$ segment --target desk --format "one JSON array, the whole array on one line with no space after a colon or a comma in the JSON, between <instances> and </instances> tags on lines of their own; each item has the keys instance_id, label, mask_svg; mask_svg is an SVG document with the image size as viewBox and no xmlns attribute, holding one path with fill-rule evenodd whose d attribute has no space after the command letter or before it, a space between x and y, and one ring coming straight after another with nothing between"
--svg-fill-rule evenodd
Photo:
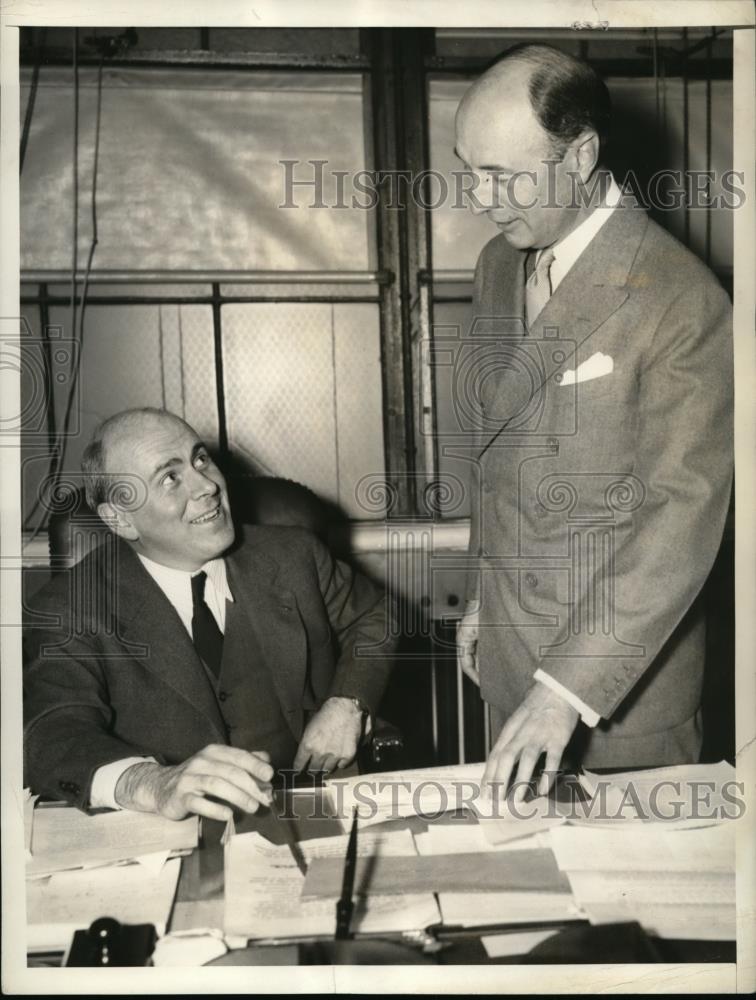
<instances>
[{"instance_id":1,"label":"desk","mask_svg":"<svg viewBox=\"0 0 756 1000\"><path fill-rule=\"evenodd\" d=\"M532 955L493 959L489 958L480 938L496 931L477 928L458 933L440 931L438 936L446 946L433 956L423 956L436 964L581 964L595 962L735 962L735 942L652 939L643 939L636 925L624 925L621 934L616 926L592 927L583 922L575 922L559 935L538 946ZM184 908L183 904L197 902L209 904L210 912L222 913L223 895L223 823L203 821L202 842L192 855L184 859L174 907L174 921ZM286 821L299 841L343 833L340 822L328 816L318 792L299 792L287 798L288 814L297 817ZM327 964L332 960L314 948L305 955L298 945L262 946L253 945L229 954L211 964L264 965ZM282 831L266 809L237 822L237 833L255 831L278 844L283 843ZM410 829L417 832L427 828L427 822L418 816L403 820L394 820L382 825L382 829ZM281 815L284 803L281 792L276 795L276 805ZM470 824L477 821L470 815ZM455 823L463 821L457 815Z\"/></svg>"}]
</instances>

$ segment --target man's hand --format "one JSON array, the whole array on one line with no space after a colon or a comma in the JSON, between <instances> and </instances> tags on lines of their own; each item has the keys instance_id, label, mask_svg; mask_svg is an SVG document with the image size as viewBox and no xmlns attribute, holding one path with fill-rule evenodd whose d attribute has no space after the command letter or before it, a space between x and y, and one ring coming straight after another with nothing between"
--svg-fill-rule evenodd
<instances>
[{"instance_id":1,"label":"man's hand","mask_svg":"<svg viewBox=\"0 0 756 1000\"><path fill-rule=\"evenodd\" d=\"M517 764L515 802L521 801L540 757L544 751L547 758L537 793L547 795L554 775L559 767L563 752L579 720L579 712L558 694L542 683L536 681L518 708L506 722L488 758L482 781L484 787L488 784L494 785L494 794L507 792L515 764Z\"/></svg>"},{"instance_id":2,"label":"man's hand","mask_svg":"<svg viewBox=\"0 0 756 1000\"><path fill-rule=\"evenodd\" d=\"M343 697L328 698L305 728L293 765L296 771L310 770L330 772L348 766L356 755L362 734L362 712L351 699Z\"/></svg>"},{"instance_id":3,"label":"man's hand","mask_svg":"<svg viewBox=\"0 0 756 1000\"><path fill-rule=\"evenodd\" d=\"M157 813L171 819L180 820L191 814L224 821L231 819L233 806L250 813L272 802L270 786L273 773L267 752L251 752L220 744L208 746L180 765L165 766L151 762L136 764L126 770L118 780L114 793L116 802L124 808Z\"/></svg>"},{"instance_id":4,"label":"man's hand","mask_svg":"<svg viewBox=\"0 0 756 1000\"><path fill-rule=\"evenodd\" d=\"M463 672L479 687L480 681L477 658L477 651L479 616L479 603L467 601L464 614L458 623L456 635L457 645L457 661Z\"/></svg>"}]
</instances>

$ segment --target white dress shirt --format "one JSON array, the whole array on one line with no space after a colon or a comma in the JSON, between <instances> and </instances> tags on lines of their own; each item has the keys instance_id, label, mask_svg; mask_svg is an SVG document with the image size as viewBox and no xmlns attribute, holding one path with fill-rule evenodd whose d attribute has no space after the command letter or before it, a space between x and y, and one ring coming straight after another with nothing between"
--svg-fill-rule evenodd
<instances>
[{"instance_id":1,"label":"white dress shirt","mask_svg":"<svg viewBox=\"0 0 756 1000\"><path fill-rule=\"evenodd\" d=\"M221 558L210 560L195 573L176 569L159 564L139 554L140 561L174 607L190 637L192 633L193 604L191 586L191 578L203 570L207 575L203 597L223 634L225 631L226 600L234 602L228 583L225 561ZM121 808L115 800L114 794L119 777L132 765L148 761L155 762L155 758L136 756L118 760L98 768L93 777L89 803L91 808Z\"/></svg>"},{"instance_id":2,"label":"white dress shirt","mask_svg":"<svg viewBox=\"0 0 756 1000\"><path fill-rule=\"evenodd\" d=\"M621 200L622 192L610 173L606 199L586 219L562 239L553 245L554 259L549 272L549 277L553 295L560 283L608 219ZM534 672L534 679L544 684L562 697L578 711L583 722L590 727L595 727L600 720L600 715L552 677L539 668ZM536 266L540 255L543 251L539 251L536 261Z\"/></svg>"},{"instance_id":3,"label":"white dress shirt","mask_svg":"<svg viewBox=\"0 0 756 1000\"><path fill-rule=\"evenodd\" d=\"M595 208L578 226L551 247L554 253L554 259L548 272L553 295L568 272L602 227L607 221L621 200L622 192L610 173L606 197L603 203ZM536 267L543 252L545 248L536 255Z\"/></svg>"}]
</instances>

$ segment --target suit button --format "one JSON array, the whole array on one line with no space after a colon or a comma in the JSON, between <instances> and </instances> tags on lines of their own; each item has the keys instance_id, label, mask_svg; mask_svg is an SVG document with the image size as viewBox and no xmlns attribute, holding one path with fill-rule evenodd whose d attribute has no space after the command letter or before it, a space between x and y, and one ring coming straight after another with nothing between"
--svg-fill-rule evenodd
<instances>
[{"instance_id":1,"label":"suit button","mask_svg":"<svg viewBox=\"0 0 756 1000\"><path fill-rule=\"evenodd\" d=\"M538 583L538 579L534 574L528 573L525 577L525 582L529 587L533 588L537 587Z\"/></svg>"},{"instance_id":2,"label":"suit button","mask_svg":"<svg viewBox=\"0 0 756 1000\"><path fill-rule=\"evenodd\" d=\"M221 702L225 702L229 696L228 692L224 691L220 691L218 697Z\"/></svg>"},{"instance_id":3,"label":"suit button","mask_svg":"<svg viewBox=\"0 0 756 1000\"><path fill-rule=\"evenodd\" d=\"M283 604L282 604L278 607L284 612L289 613L293 610L291 606Z\"/></svg>"}]
</instances>

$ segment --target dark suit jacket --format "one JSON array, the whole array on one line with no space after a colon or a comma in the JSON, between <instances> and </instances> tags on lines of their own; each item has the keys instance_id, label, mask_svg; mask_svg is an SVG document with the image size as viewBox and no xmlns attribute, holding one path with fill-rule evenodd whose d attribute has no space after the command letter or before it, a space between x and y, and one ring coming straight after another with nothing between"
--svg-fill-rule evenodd
<instances>
[{"instance_id":1,"label":"dark suit jacket","mask_svg":"<svg viewBox=\"0 0 756 1000\"><path fill-rule=\"evenodd\" d=\"M358 697L375 711L391 668L390 613L385 595L366 579L332 557L320 541L299 528L246 527L241 542L225 559L234 603L228 605L222 671L216 688L211 682L178 615L128 545L112 537L71 570L56 578L37 595L25 631L24 705L26 782L34 789L86 808L93 774L99 766L131 755L152 755L164 763L180 763L210 743L229 743L251 749L266 749L245 744L245 708L255 696L254 669L269 669L283 714L296 740L302 735L305 709L318 707L330 695Z\"/></svg>"},{"instance_id":2,"label":"dark suit jacket","mask_svg":"<svg viewBox=\"0 0 756 1000\"><path fill-rule=\"evenodd\" d=\"M479 559L467 596L483 595L479 657L482 696L509 715L523 698L539 667L607 719L590 739L602 749L591 756L594 763L638 764L686 759L688 751L663 739L693 717L700 703L704 650L704 623L696 600L718 550L728 505L732 472L732 376L731 309L726 293L700 261L638 208L618 206L562 281L525 339L522 329L526 257L498 235L483 249L476 272L475 317L470 342L479 353L479 401L471 550ZM574 369L598 351L613 358L613 373L574 385L562 384L566 370Z\"/></svg>"}]
</instances>

